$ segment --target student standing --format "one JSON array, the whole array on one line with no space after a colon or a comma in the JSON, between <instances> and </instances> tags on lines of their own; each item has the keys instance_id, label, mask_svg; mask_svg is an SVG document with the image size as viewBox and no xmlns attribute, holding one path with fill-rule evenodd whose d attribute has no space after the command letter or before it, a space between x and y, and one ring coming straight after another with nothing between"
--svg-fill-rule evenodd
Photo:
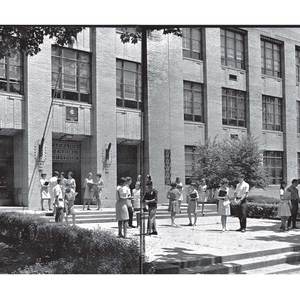
<instances>
[{"instance_id":1,"label":"student standing","mask_svg":"<svg viewBox=\"0 0 300 300\"><path fill-rule=\"evenodd\" d=\"M291 194L291 215L288 219L288 228L290 228L292 224L292 230L293 229L298 229L296 225L296 222L298 210L299 196L297 187L298 185L298 180L293 178L291 186L288 188L287 189Z\"/></svg>"},{"instance_id":2,"label":"student standing","mask_svg":"<svg viewBox=\"0 0 300 300\"><path fill-rule=\"evenodd\" d=\"M249 184L244 181L245 176L241 174L238 178L239 182L236 187L235 194L234 192L235 197L235 201L237 205L239 219L240 223L240 227L237 231L245 232L246 231L247 213L247 199L249 191Z\"/></svg>"},{"instance_id":3,"label":"student standing","mask_svg":"<svg viewBox=\"0 0 300 300\"><path fill-rule=\"evenodd\" d=\"M116 211L116 217L118 224L118 237L126 238L127 234L127 225L129 217L128 210L127 206L128 194L125 188L126 180L125 178L121 178L119 184L117 188L117 192Z\"/></svg>"},{"instance_id":4,"label":"student standing","mask_svg":"<svg viewBox=\"0 0 300 300\"><path fill-rule=\"evenodd\" d=\"M93 174L90 172L85 180L84 186L85 188L83 200L83 211L85 208L86 203L88 205L87 210L90 210L90 207L91 201L93 197L93 184L94 186L93 178Z\"/></svg>"},{"instance_id":5,"label":"student standing","mask_svg":"<svg viewBox=\"0 0 300 300\"><path fill-rule=\"evenodd\" d=\"M221 180L221 185L217 192L218 208L218 212L221 217L222 230L223 232L228 230L227 227L227 216L230 216L230 203L228 193L229 193L229 189L228 184L229 186L229 181L225 178Z\"/></svg>"},{"instance_id":6,"label":"student standing","mask_svg":"<svg viewBox=\"0 0 300 300\"><path fill-rule=\"evenodd\" d=\"M55 187L53 188L53 192L55 200L54 199L55 215L55 222L57 222L61 223L63 221L64 211L63 213L64 207L64 201L62 191L60 184L60 180L61 181L58 177Z\"/></svg>"},{"instance_id":7,"label":"student standing","mask_svg":"<svg viewBox=\"0 0 300 300\"><path fill-rule=\"evenodd\" d=\"M77 193L76 193L68 187L67 187L65 191L65 197L64 195L65 205L65 211L66 215L65 216L66 222L68 225L68 216L71 215L72 217L72 223L74 227L75 225L75 209L74 205L75 197Z\"/></svg>"},{"instance_id":8,"label":"student standing","mask_svg":"<svg viewBox=\"0 0 300 300\"><path fill-rule=\"evenodd\" d=\"M153 188L153 184L152 181L148 180L146 186L146 191L144 195L143 200L148 206L148 220L147 231L147 235L157 235L156 220L156 215L158 198L158 194L157 190Z\"/></svg>"},{"instance_id":9,"label":"student standing","mask_svg":"<svg viewBox=\"0 0 300 300\"><path fill-rule=\"evenodd\" d=\"M280 200L279 211L279 215L281 219L281 225L280 230L282 231L286 231L287 229L287 221L288 219L291 215L291 192L285 190L286 186L286 184L283 180L280 185Z\"/></svg>"},{"instance_id":10,"label":"student standing","mask_svg":"<svg viewBox=\"0 0 300 300\"><path fill-rule=\"evenodd\" d=\"M135 227L132 222L133 222L133 213L132 196L130 186L132 183L132 178L130 177L126 177L126 181L125 188L127 195L127 207L129 216L128 225L131 228L135 228Z\"/></svg>"},{"instance_id":11,"label":"student standing","mask_svg":"<svg viewBox=\"0 0 300 300\"><path fill-rule=\"evenodd\" d=\"M202 204L202 209L201 211L203 217L204 215L204 204L207 203L208 196L207 193L207 186L206 181L203 177L203 179L201 179L200 184L198 188L199 194L199 203Z\"/></svg>"},{"instance_id":12,"label":"student standing","mask_svg":"<svg viewBox=\"0 0 300 300\"><path fill-rule=\"evenodd\" d=\"M180 193L179 199L178 200L178 204L179 208L178 213L181 213L181 206L183 199L183 185L180 179L180 177L176 177L176 182L175 180L176 186L176 187Z\"/></svg>"},{"instance_id":13,"label":"student standing","mask_svg":"<svg viewBox=\"0 0 300 300\"><path fill-rule=\"evenodd\" d=\"M167 194L167 198L169 199L170 204L171 222L171 226L177 226L175 223L176 214L179 213L179 204L180 192L177 188L177 184L174 182L175 183L171 183L171 187Z\"/></svg>"},{"instance_id":14,"label":"student standing","mask_svg":"<svg viewBox=\"0 0 300 300\"><path fill-rule=\"evenodd\" d=\"M136 212L136 216L137 226L135 227L139 227L141 215L140 202L140 191L141 193L140 186L140 181L137 181L133 190L133 207L135 214Z\"/></svg>"},{"instance_id":15,"label":"student standing","mask_svg":"<svg viewBox=\"0 0 300 300\"><path fill-rule=\"evenodd\" d=\"M49 190L51 198L51 200L53 207L53 213L55 216L55 208L54 204L55 200L54 192L52 191L54 191L54 187L56 186L59 175L59 172L58 171L54 171L52 176L49 181Z\"/></svg>"},{"instance_id":16,"label":"student standing","mask_svg":"<svg viewBox=\"0 0 300 300\"><path fill-rule=\"evenodd\" d=\"M195 183L191 183L189 188L188 191L187 197L188 209L188 214L189 222L188 226L196 226L197 220L197 203L199 199L199 195L197 190L197 186ZM194 216L194 222L192 222L192 213Z\"/></svg>"},{"instance_id":17,"label":"student standing","mask_svg":"<svg viewBox=\"0 0 300 300\"><path fill-rule=\"evenodd\" d=\"M97 210L100 210L101 206L101 201L102 193L104 185L103 179L102 178L102 174L98 173L96 176L95 186L94 197L95 197L97 206Z\"/></svg>"},{"instance_id":18,"label":"student standing","mask_svg":"<svg viewBox=\"0 0 300 300\"><path fill-rule=\"evenodd\" d=\"M48 201L48 207L50 211L51 209L51 197L49 191L49 181L47 181L46 177L46 173L42 173L41 175L40 184L41 204L41 209L44 210L44 208L43 204L45 200Z\"/></svg>"}]
</instances>

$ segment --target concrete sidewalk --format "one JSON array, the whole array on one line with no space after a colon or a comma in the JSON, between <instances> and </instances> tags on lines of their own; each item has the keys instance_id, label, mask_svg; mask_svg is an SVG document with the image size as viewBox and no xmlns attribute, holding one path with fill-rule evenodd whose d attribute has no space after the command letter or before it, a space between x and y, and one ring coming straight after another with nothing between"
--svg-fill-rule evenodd
<instances>
[{"instance_id":1,"label":"concrete sidewalk","mask_svg":"<svg viewBox=\"0 0 300 300\"><path fill-rule=\"evenodd\" d=\"M188 219L178 219L177 224L181 226L176 228L170 226L170 220L165 219L157 220L159 236L146 236L146 256L148 261L169 262L192 260L196 257L208 255L215 256L226 256L281 248L295 246L300 244L300 230L294 230L287 232L279 232L280 220L251 219L247 218L247 232L243 233L234 231L239 228L239 223L237 218L233 217L228 217L228 225L229 231L225 232L221 231L220 216L206 216L198 218L198 225L195 227L187 227ZM104 224L83 224L78 226L86 228L99 228L111 231L117 234L117 223L106 223ZM139 239L139 229L128 229L129 237Z\"/></svg>"}]
</instances>

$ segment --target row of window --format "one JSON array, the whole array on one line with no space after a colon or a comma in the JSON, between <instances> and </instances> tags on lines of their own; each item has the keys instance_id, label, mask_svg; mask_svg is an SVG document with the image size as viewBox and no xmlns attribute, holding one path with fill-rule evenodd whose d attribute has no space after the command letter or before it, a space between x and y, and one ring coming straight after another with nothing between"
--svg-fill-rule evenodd
<instances>
[{"instance_id":1,"label":"row of window","mask_svg":"<svg viewBox=\"0 0 300 300\"><path fill-rule=\"evenodd\" d=\"M283 152L279 151L264 151L263 156L263 163L265 170L269 176L270 184L279 184L283 179ZM192 179L194 175L197 168L197 162L198 158L197 149L195 146L185 146L185 175L186 181ZM298 153L298 176L300 179L300 153Z\"/></svg>"},{"instance_id":2,"label":"row of window","mask_svg":"<svg viewBox=\"0 0 300 300\"><path fill-rule=\"evenodd\" d=\"M221 28L220 38L221 36L221 61L222 65L241 69L245 69L246 55L245 45L246 33L240 30L225 29ZM261 37L261 63L262 65L261 70L262 74L282 78L282 50L283 42L265 37ZM182 35L183 33L182 41L183 57L201 60L203 59L203 36L201 28L183 28ZM295 47L296 69L296 79L299 84L300 81L300 51L299 47Z\"/></svg>"}]
</instances>

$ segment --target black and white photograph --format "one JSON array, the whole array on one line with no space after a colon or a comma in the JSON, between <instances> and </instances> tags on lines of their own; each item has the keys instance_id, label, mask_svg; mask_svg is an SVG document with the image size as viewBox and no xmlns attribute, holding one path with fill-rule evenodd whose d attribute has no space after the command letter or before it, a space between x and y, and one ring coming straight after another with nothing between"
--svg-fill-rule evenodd
<instances>
[{"instance_id":1,"label":"black and white photograph","mask_svg":"<svg viewBox=\"0 0 300 300\"><path fill-rule=\"evenodd\" d=\"M49 23L14 20L0 25L0 274L5 275L103 275L150 275L144 280L162 275L181 280L194 273L193 279L218 278L207 275L224 275L223 279L269 275L300 275L300 213L299 209L300 169L300 23L261 23L253 17L253 22L231 22L230 18L224 20L212 19L213 23L202 21L200 12L199 20L171 22L157 21L141 22L141 17L128 22L113 19L107 22L93 18L93 22L63 22L58 18Z\"/></svg>"}]
</instances>

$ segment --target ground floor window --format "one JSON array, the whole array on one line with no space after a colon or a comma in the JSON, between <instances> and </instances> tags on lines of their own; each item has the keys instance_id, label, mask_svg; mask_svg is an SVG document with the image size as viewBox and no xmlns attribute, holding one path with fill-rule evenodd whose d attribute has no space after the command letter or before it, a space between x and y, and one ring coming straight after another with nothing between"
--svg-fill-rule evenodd
<instances>
[{"instance_id":1,"label":"ground floor window","mask_svg":"<svg viewBox=\"0 0 300 300\"><path fill-rule=\"evenodd\" d=\"M186 144L185 149L185 178L186 184L192 180L193 180L195 174L197 161L198 160L198 156L197 147L195 146L187 146Z\"/></svg>"},{"instance_id":2,"label":"ground floor window","mask_svg":"<svg viewBox=\"0 0 300 300\"><path fill-rule=\"evenodd\" d=\"M13 205L14 199L14 172L13 141L13 137L4 136L0 136L0 205Z\"/></svg>"},{"instance_id":3,"label":"ground floor window","mask_svg":"<svg viewBox=\"0 0 300 300\"><path fill-rule=\"evenodd\" d=\"M263 158L264 167L266 171L269 176L270 182L272 184L280 184L280 183L283 179L283 152L279 151L264 151Z\"/></svg>"}]
</instances>

